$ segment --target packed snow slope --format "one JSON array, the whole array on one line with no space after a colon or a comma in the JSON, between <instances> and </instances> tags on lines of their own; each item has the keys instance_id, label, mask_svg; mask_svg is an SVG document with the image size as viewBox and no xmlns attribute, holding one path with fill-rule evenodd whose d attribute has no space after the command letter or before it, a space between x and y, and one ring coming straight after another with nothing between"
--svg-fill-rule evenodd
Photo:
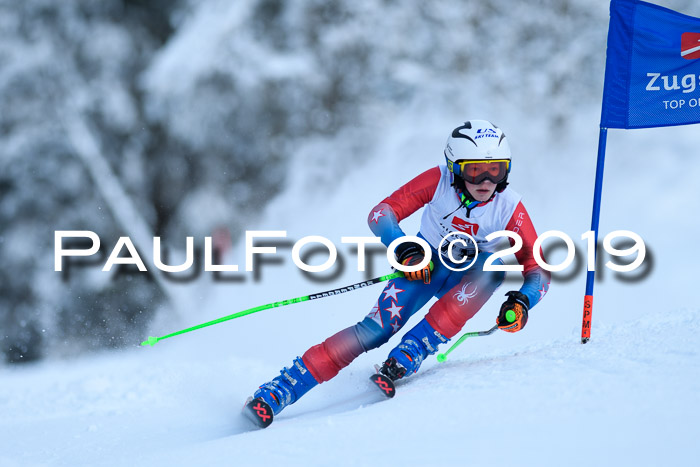
<instances>
[{"instance_id":1,"label":"packed snow slope","mask_svg":"<svg viewBox=\"0 0 700 467\"><path fill-rule=\"evenodd\" d=\"M688 309L669 314L650 314L622 325L594 328L595 339L583 348L572 335L525 345L513 345L505 333L467 342L442 365L431 359L420 372L399 384L397 397L386 401L367 381L370 362L382 358L383 352L377 350L291 407L267 430L254 430L239 415L240 405L251 388L274 373L278 367L254 355L246 357L212 353L203 335L149 351L108 355L80 362L42 363L33 368L6 370L0 388L3 416L0 422L0 465L477 465L697 465L694 446L697 438L699 354L700 310ZM483 344L487 338L497 345L487 350Z\"/></svg>"}]
</instances>

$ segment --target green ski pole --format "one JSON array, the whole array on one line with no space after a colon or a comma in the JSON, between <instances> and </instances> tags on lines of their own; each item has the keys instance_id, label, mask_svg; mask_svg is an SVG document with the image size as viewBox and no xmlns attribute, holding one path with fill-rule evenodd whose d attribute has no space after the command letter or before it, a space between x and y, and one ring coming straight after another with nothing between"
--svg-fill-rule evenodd
<instances>
[{"instance_id":1,"label":"green ski pole","mask_svg":"<svg viewBox=\"0 0 700 467\"><path fill-rule=\"evenodd\" d=\"M470 337L485 336L490 335L498 329L498 325L494 325L490 330L484 331L466 333L457 341L449 348L447 352L438 354L437 357L438 362L443 362L447 360L447 355L453 351L457 347L465 340ZM511 323L516 320L516 314L512 309L507 311L505 316L507 321Z\"/></svg>"},{"instance_id":2,"label":"green ski pole","mask_svg":"<svg viewBox=\"0 0 700 467\"><path fill-rule=\"evenodd\" d=\"M352 291L396 278L403 277L403 272L397 270L396 272L347 286L318 293L272 303L255 307L197 325L160 337L149 336L147 340L142 342L140 346L153 346L158 342L165 339L206 327L268 309L316 299L324 298Z\"/></svg>"},{"instance_id":3,"label":"green ski pole","mask_svg":"<svg viewBox=\"0 0 700 467\"><path fill-rule=\"evenodd\" d=\"M449 354L464 341L468 338L473 337L490 335L498 329L498 325L493 325L495 326L486 331L470 332L463 335L444 353L437 354L437 358L438 362L442 362L446 361L448 353Z\"/></svg>"}]
</instances>

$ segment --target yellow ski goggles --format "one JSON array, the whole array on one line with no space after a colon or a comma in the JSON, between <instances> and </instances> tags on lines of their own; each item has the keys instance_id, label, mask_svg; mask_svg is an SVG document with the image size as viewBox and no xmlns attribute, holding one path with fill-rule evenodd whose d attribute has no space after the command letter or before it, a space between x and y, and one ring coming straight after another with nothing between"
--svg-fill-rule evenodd
<instances>
[{"instance_id":1,"label":"yellow ski goggles","mask_svg":"<svg viewBox=\"0 0 700 467\"><path fill-rule=\"evenodd\" d=\"M489 180L496 184L500 183L506 180L510 169L510 160L502 159L504 160L473 160L452 162L448 160L448 169L457 176L459 176L466 182L477 185L481 183L485 180Z\"/></svg>"}]
</instances>

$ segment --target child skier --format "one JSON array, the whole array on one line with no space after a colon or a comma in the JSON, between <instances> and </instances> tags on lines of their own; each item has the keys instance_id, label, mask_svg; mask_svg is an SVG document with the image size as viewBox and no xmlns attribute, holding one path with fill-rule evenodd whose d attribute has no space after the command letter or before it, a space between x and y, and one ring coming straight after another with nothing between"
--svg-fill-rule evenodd
<instances>
[{"instance_id":1,"label":"child skier","mask_svg":"<svg viewBox=\"0 0 700 467\"><path fill-rule=\"evenodd\" d=\"M388 282L369 314L360 322L339 332L309 349L288 368L283 368L280 375L259 387L247 404L264 420L272 421L260 401L264 401L275 415L320 383L330 380L362 353L381 346L407 322L410 317L433 297L438 298L425 317L404 335L400 343L391 351L379 372L395 381L418 371L422 361L459 332L468 320L474 316L502 283L506 273L483 271L484 262L495 249L498 239L485 240L490 233L507 230L517 233L523 239L523 247L514 255L523 268L524 283L518 291L509 291L497 319L498 328L515 333L526 325L529 310L539 302L548 290L550 274L538 266L533 257L533 245L537 235L519 194L507 187L511 163L510 147L502 130L487 121L472 120L453 130L444 151L446 165L435 167L417 176L372 209L368 218L369 229L386 245L405 234L398 224L424 206L419 235L431 245L433 260L430 265ZM438 251L444 236L456 231L468 233L477 241L478 251L474 264L465 271L457 270L461 263L450 261L445 243L442 251ZM406 241L397 247L395 253L398 262L406 266L415 266L424 259L424 251L418 243ZM473 260L475 252L473 246L455 253L460 248L452 248L451 254L454 261ZM498 258L493 265L504 264Z\"/></svg>"}]
</instances>

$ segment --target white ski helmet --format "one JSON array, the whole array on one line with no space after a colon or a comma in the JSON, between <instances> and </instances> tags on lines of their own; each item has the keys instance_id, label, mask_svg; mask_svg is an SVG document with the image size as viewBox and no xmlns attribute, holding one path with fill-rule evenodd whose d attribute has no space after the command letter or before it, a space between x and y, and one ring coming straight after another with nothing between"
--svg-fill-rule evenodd
<instances>
[{"instance_id":1,"label":"white ski helmet","mask_svg":"<svg viewBox=\"0 0 700 467\"><path fill-rule=\"evenodd\" d=\"M454 174L457 185L461 185L465 175L463 168L468 166L463 163L477 161L490 162L503 161L505 171L503 179L497 181L498 186L497 191L503 191L507 184L507 176L510 171L511 163L511 151L507 140L502 130L490 122L483 120L471 120L454 129L447 141L444 152L448 169Z\"/></svg>"}]
</instances>

